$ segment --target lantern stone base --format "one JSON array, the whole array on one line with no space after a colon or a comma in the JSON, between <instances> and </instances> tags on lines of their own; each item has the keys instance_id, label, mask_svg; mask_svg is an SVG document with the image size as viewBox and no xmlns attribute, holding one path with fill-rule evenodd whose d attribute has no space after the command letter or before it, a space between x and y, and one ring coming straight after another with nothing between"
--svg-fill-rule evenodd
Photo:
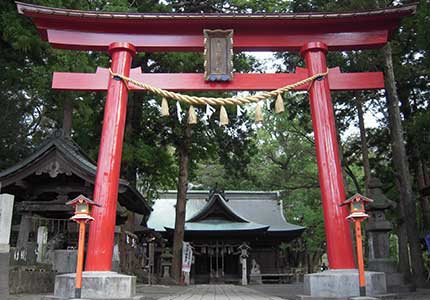
<instances>
[{"instance_id":1,"label":"lantern stone base","mask_svg":"<svg viewBox=\"0 0 430 300\"><path fill-rule=\"evenodd\" d=\"M359 283L358 272L355 268L351 270L329 270L322 272L310 274L306 274L304 277L304 295L299 296L299 299L348 299L351 297L359 296ZM366 282L366 294L373 296L383 295L387 293L385 275L383 272L365 272Z\"/></svg>"},{"instance_id":2,"label":"lantern stone base","mask_svg":"<svg viewBox=\"0 0 430 300\"><path fill-rule=\"evenodd\" d=\"M83 272L82 288L81 293L81 298L86 299L127 300L131 299L135 300L142 299L142 296L136 296L136 277L127 275L119 274L115 272ZM54 296L45 297L46 300L75 299L75 273L68 274L57 275L55 281Z\"/></svg>"}]
</instances>

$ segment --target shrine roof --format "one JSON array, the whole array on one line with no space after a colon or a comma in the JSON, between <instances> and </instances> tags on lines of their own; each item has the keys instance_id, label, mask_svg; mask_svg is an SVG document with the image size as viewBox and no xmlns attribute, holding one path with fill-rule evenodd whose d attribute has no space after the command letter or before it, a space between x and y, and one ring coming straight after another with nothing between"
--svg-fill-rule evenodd
<instances>
[{"instance_id":1,"label":"shrine roof","mask_svg":"<svg viewBox=\"0 0 430 300\"><path fill-rule=\"evenodd\" d=\"M266 232L269 234L278 234L288 236L298 236L305 228L300 226L294 225L287 222L284 216L282 202L279 198L279 192L243 191L226 191L223 193L211 193L208 191L188 191L186 205L186 218L185 229L186 233L201 232L211 233L212 232L223 232L227 233L232 232ZM171 231L174 227L175 217L175 208L177 193L176 191L169 191L160 193L160 198L155 200L151 214L148 220L148 227L153 228L159 232Z\"/></svg>"},{"instance_id":2,"label":"shrine roof","mask_svg":"<svg viewBox=\"0 0 430 300\"><path fill-rule=\"evenodd\" d=\"M58 48L81 50L96 50L107 51L109 44L115 42L127 42L133 44L138 51L154 52L159 51L203 51L203 29L234 29L233 46L235 51L298 51L306 42L319 41L326 43L331 50L363 49L381 47L386 43L390 35L398 26L402 18L414 14L416 10L416 4L382 9L348 12L275 13L226 14L182 13L145 13L86 11L47 7L16 2L18 12L32 18L42 38Z\"/></svg>"},{"instance_id":3,"label":"shrine roof","mask_svg":"<svg viewBox=\"0 0 430 300\"><path fill-rule=\"evenodd\" d=\"M64 137L60 131L55 133L52 137L46 140L34 153L12 166L0 172L0 186L3 192L6 188L31 176L37 176L43 173L57 172L50 177L55 178L58 174L65 173L69 175L73 174L92 184L95 182L96 170L96 166L91 159L72 139ZM120 204L133 211L144 214L148 214L151 210L149 206L141 193L136 190L128 181L120 178L119 185L119 194L123 194L125 197L119 197ZM51 169L54 165L55 169Z\"/></svg>"},{"instance_id":4,"label":"shrine roof","mask_svg":"<svg viewBox=\"0 0 430 300\"><path fill-rule=\"evenodd\" d=\"M209 220L211 221L193 222L185 222L185 232L209 232L213 231L218 232L224 232L245 231L262 232L267 230L271 226L259 224L251 222L247 223L239 222L229 222L222 220ZM167 227L166 225L165 229L169 231L174 230L174 227Z\"/></svg>"}]
</instances>

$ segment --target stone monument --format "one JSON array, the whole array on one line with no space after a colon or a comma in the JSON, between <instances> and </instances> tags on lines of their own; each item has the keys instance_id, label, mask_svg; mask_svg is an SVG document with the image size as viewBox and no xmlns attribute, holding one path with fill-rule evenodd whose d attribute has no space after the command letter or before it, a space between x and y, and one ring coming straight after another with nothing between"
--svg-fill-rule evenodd
<instances>
[{"instance_id":1,"label":"stone monument","mask_svg":"<svg viewBox=\"0 0 430 300\"><path fill-rule=\"evenodd\" d=\"M0 273L0 299L7 299L9 295L9 250L10 248L9 243L11 228L11 224L13 212L14 196L7 194L0 194L0 270L3 270Z\"/></svg>"},{"instance_id":2,"label":"stone monument","mask_svg":"<svg viewBox=\"0 0 430 300\"><path fill-rule=\"evenodd\" d=\"M37 257L36 259L37 263L45 263L47 258L47 252L48 232L48 227L44 226L40 226L38 227L37 236Z\"/></svg>"}]
</instances>

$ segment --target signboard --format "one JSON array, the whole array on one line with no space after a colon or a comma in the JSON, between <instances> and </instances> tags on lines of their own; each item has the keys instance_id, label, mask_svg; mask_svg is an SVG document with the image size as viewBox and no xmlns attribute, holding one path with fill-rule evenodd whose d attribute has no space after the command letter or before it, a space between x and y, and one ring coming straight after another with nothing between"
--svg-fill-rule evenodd
<instances>
[{"instance_id":1,"label":"signboard","mask_svg":"<svg viewBox=\"0 0 430 300\"><path fill-rule=\"evenodd\" d=\"M204 58L205 60L204 65L205 69L204 76L206 81L229 81L233 79L233 30L204 30L204 43L205 47L204 52Z\"/></svg>"},{"instance_id":2,"label":"signboard","mask_svg":"<svg viewBox=\"0 0 430 300\"><path fill-rule=\"evenodd\" d=\"M183 242L182 255L182 271L185 272L189 273L191 269L192 259L193 254L192 251L192 247L189 242Z\"/></svg>"}]
</instances>

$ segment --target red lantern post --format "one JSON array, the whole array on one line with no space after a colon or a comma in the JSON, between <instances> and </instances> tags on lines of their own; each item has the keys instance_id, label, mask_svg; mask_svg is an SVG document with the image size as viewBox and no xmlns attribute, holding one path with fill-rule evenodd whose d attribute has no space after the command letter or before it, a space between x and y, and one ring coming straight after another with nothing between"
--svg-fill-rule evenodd
<instances>
[{"instance_id":1,"label":"red lantern post","mask_svg":"<svg viewBox=\"0 0 430 300\"><path fill-rule=\"evenodd\" d=\"M374 202L370 199L365 197L360 194L356 194L343 202L341 206L349 204L350 210L350 214L345 218L349 221L354 222L355 234L356 240L357 256L357 260L359 275L359 282L360 296L366 296L366 287L364 267L363 250L362 245L361 222L362 222L369 217L367 213L366 215L364 204L368 202Z\"/></svg>"},{"instance_id":2,"label":"red lantern post","mask_svg":"<svg viewBox=\"0 0 430 300\"><path fill-rule=\"evenodd\" d=\"M84 258L85 236L86 224L95 220L91 215L91 208L93 205L100 206L100 205L82 195L80 195L72 200L66 203L66 205L71 205L75 206L75 211L74 215L70 219L78 223L79 225L79 232L78 251L76 273L75 298L81 298L82 280L83 262Z\"/></svg>"}]
</instances>

